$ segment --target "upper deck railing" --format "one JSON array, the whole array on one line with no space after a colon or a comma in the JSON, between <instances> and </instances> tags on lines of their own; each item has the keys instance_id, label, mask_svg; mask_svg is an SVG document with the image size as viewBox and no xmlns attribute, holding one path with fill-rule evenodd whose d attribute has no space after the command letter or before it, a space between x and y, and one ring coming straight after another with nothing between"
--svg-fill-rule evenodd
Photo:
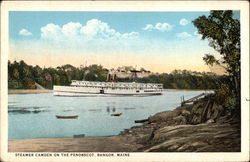
<instances>
[{"instance_id":1,"label":"upper deck railing","mask_svg":"<svg viewBox=\"0 0 250 162\"><path fill-rule=\"evenodd\" d=\"M87 81L82 81L72 80L72 81L71 85L74 86L92 87L100 87L107 88L105 87L112 88L129 88L146 89L163 89L163 84L144 83L139 83L131 82L133 83L117 82L103 82Z\"/></svg>"}]
</instances>

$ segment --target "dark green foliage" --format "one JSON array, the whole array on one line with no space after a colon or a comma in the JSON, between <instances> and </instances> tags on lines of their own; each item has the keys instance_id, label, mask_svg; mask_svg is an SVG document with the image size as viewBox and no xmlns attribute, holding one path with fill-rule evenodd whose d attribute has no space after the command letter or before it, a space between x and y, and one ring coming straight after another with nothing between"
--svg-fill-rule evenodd
<instances>
[{"instance_id":1,"label":"dark green foliage","mask_svg":"<svg viewBox=\"0 0 250 162\"><path fill-rule=\"evenodd\" d=\"M240 108L240 49L240 23L238 19L233 19L233 11L229 10L224 11L211 11L209 17L201 16L194 20L193 23L198 29L198 33L202 35L202 39L206 39L209 40L209 45L213 48L220 53L222 62L218 61L212 54L206 54L203 59L208 65L212 65L216 64L224 67L229 74L230 80L227 85L231 91L231 97L236 97L236 106Z\"/></svg>"},{"instance_id":2,"label":"dark green foliage","mask_svg":"<svg viewBox=\"0 0 250 162\"><path fill-rule=\"evenodd\" d=\"M11 89L22 89L23 87L23 85L20 81L16 80L8 80L8 88Z\"/></svg>"},{"instance_id":3,"label":"dark green foliage","mask_svg":"<svg viewBox=\"0 0 250 162\"><path fill-rule=\"evenodd\" d=\"M86 69L84 77L85 80L94 81L105 81L107 77L107 73L103 68L101 65L91 65Z\"/></svg>"},{"instance_id":4,"label":"dark green foliage","mask_svg":"<svg viewBox=\"0 0 250 162\"><path fill-rule=\"evenodd\" d=\"M36 89L36 87L35 82L31 79L27 77L26 76L23 80L24 89Z\"/></svg>"},{"instance_id":5,"label":"dark green foliage","mask_svg":"<svg viewBox=\"0 0 250 162\"><path fill-rule=\"evenodd\" d=\"M51 89L53 88L53 85L70 85L71 81L74 80L83 80L83 79L91 81L105 81L106 79L107 72L102 66L96 65L92 65L88 67L82 68L77 68L69 64L65 65L55 68L42 68L36 65L35 67L27 65L24 61L16 62L15 60L12 64L9 60L8 62L8 88L11 89L32 89L36 88L35 83L36 82L46 88Z\"/></svg>"},{"instance_id":6,"label":"dark green foliage","mask_svg":"<svg viewBox=\"0 0 250 162\"><path fill-rule=\"evenodd\" d=\"M184 70L183 71L179 70L175 70L169 74L163 73L165 74L155 75L150 75L149 77L141 78L137 78L136 80L137 82L150 83L162 83L164 88L168 89L217 89L220 82L227 82L228 80L227 76L219 76L211 73L199 72L195 72ZM119 78L119 81L124 82L131 82L134 80L129 78L124 78L124 79Z\"/></svg>"},{"instance_id":7,"label":"dark green foliage","mask_svg":"<svg viewBox=\"0 0 250 162\"><path fill-rule=\"evenodd\" d=\"M231 111L235 109L236 103L236 98L234 97L230 97L232 96L226 98L224 106L229 110Z\"/></svg>"}]
</instances>

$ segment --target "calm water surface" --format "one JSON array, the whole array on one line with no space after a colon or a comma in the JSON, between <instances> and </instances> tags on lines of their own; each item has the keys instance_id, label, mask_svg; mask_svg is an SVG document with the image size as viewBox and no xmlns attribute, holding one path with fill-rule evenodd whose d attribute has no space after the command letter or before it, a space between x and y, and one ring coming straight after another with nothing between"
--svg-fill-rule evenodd
<instances>
[{"instance_id":1,"label":"calm water surface","mask_svg":"<svg viewBox=\"0 0 250 162\"><path fill-rule=\"evenodd\" d=\"M204 92L205 91L172 91L170 92L163 92L163 95L158 96L138 97L57 97L50 93L42 94L19 94L9 95L8 104L9 139L47 138L52 137L72 137L79 134L85 134L85 136L104 136L117 135L121 131L139 124L134 124L134 120L145 119L158 112L172 110L180 105L180 97L184 95L186 99L190 98ZM79 119L57 119L55 115L79 115ZM122 113L120 117L111 116L112 113Z\"/></svg>"}]
</instances>

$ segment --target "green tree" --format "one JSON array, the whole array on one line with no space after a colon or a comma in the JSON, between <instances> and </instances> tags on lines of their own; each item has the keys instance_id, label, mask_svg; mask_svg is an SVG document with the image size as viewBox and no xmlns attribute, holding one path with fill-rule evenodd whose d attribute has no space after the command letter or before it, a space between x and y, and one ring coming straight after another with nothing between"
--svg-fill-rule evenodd
<instances>
[{"instance_id":1,"label":"green tree","mask_svg":"<svg viewBox=\"0 0 250 162\"><path fill-rule=\"evenodd\" d=\"M12 79L8 80L8 88L11 89L19 89L23 88L23 84L19 81L15 80L10 80Z\"/></svg>"},{"instance_id":2,"label":"green tree","mask_svg":"<svg viewBox=\"0 0 250 162\"><path fill-rule=\"evenodd\" d=\"M26 65L23 69L24 77L31 77L31 73L29 67L27 66Z\"/></svg>"},{"instance_id":3,"label":"green tree","mask_svg":"<svg viewBox=\"0 0 250 162\"><path fill-rule=\"evenodd\" d=\"M33 82L30 78L26 77L23 79L24 87L26 89L35 89L36 87L34 81Z\"/></svg>"},{"instance_id":4,"label":"green tree","mask_svg":"<svg viewBox=\"0 0 250 162\"><path fill-rule=\"evenodd\" d=\"M19 80L19 73L18 69L15 68L13 71L13 78L17 80Z\"/></svg>"},{"instance_id":5,"label":"green tree","mask_svg":"<svg viewBox=\"0 0 250 162\"><path fill-rule=\"evenodd\" d=\"M103 68L101 65L90 65L87 69L84 76L85 76L85 80L94 81L105 81L106 79L107 73Z\"/></svg>"},{"instance_id":6,"label":"green tree","mask_svg":"<svg viewBox=\"0 0 250 162\"><path fill-rule=\"evenodd\" d=\"M219 64L226 64L225 68L231 78L232 84L228 84L232 90L233 93L237 100L237 106L240 106L240 23L238 19L233 19L233 13L230 9L225 11L211 11L209 17L201 16L194 20L193 23L198 29L198 33L202 35L202 39L208 39L210 46L214 48L218 52L219 52L222 57L222 63L212 55L207 53L203 59L206 63L210 65Z\"/></svg>"},{"instance_id":7,"label":"green tree","mask_svg":"<svg viewBox=\"0 0 250 162\"><path fill-rule=\"evenodd\" d=\"M60 85L60 76L58 74L54 74L53 77L53 84L56 85Z\"/></svg>"}]
</instances>

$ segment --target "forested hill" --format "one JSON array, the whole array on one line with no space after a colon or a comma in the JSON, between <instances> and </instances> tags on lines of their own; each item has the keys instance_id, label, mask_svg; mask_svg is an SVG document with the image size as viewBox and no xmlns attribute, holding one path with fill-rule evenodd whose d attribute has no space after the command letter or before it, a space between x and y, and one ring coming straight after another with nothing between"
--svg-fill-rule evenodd
<instances>
[{"instance_id":1,"label":"forested hill","mask_svg":"<svg viewBox=\"0 0 250 162\"><path fill-rule=\"evenodd\" d=\"M79 68L68 64L55 68L43 68L38 66L34 66L28 65L23 61L17 62L16 61L12 62L8 61L8 89L35 89L36 87L35 82L39 84L48 89L52 89L53 85L69 85L71 82L71 80L77 80L100 81L106 81L106 76L109 70L99 65L92 65L85 67ZM118 79L118 81L125 82L129 82L133 81L147 83L162 83L164 86L164 88L175 89L217 89L217 86L224 82L227 82L228 76L219 76L212 73L199 72L195 72L184 70L175 70L167 75L167 73L159 74L153 74L147 77L141 78L136 78L136 80L129 78Z\"/></svg>"}]
</instances>

